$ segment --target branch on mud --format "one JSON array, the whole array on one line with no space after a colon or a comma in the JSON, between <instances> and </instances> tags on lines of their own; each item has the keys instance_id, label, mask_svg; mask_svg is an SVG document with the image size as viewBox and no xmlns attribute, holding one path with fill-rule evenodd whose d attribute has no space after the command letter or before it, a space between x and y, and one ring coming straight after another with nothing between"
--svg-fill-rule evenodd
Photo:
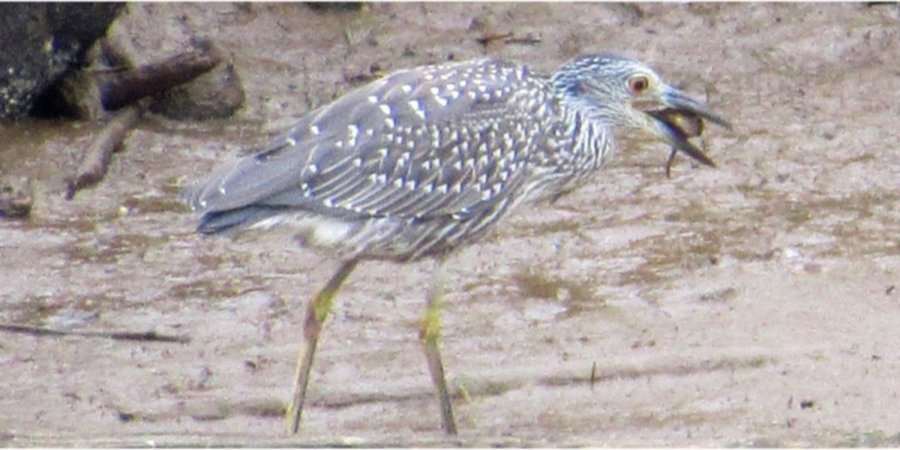
<instances>
[{"instance_id":1,"label":"branch on mud","mask_svg":"<svg viewBox=\"0 0 900 450\"><path fill-rule=\"evenodd\" d=\"M476 42L485 47L497 41L502 41L510 38L515 35L511 32L506 33L491 33L483 35L480 37L476 38Z\"/></svg>"},{"instance_id":2,"label":"branch on mud","mask_svg":"<svg viewBox=\"0 0 900 450\"><path fill-rule=\"evenodd\" d=\"M82 161L78 168L75 176L67 179L65 199L69 200L73 199L76 192L81 189L95 185L105 176L114 151L125 138L130 130L137 122L141 114L140 106L133 105L119 111L113 119L109 122L101 133L92 143L86 152Z\"/></svg>"},{"instance_id":3,"label":"branch on mud","mask_svg":"<svg viewBox=\"0 0 900 450\"><path fill-rule=\"evenodd\" d=\"M80 77L69 90L72 97L77 97L73 103L80 105L79 110L94 111L98 102L104 111L118 111L87 150L75 176L66 180L66 199L70 201L79 190L97 184L106 174L113 153L141 117L144 106L136 102L149 96L159 94L171 88L190 81L212 69L223 60L222 54L211 43L205 42L199 50L182 53L166 59L129 70L107 72L94 76Z\"/></svg>"},{"instance_id":4,"label":"branch on mud","mask_svg":"<svg viewBox=\"0 0 900 450\"><path fill-rule=\"evenodd\" d=\"M157 94L178 85L188 82L212 69L223 60L222 54L210 42L202 42L199 50L185 52L160 61L138 67L130 70L110 72L97 77L96 81L100 96L100 102L106 110L117 110L145 97Z\"/></svg>"},{"instance_id":5,"label":"branch on mud","mask_svg":"<svg viewBox=\"0 0 900 450\"><path fill-rule=\"evenodd\" d=\"M95 337L106 338L116 340L122 340L148 342L162 342L185 343L190 342L190 338L186 336L168 335L160 334L154 331L142 332L111 332L89 331L65 331L46 328L22 325L0 324L0 331L5 332L28 334L39 336L68 336Z\"/></svg>"},{"instance_id":6,"label":"branch on mud","mask_svg":"<svg viewBox=\"0 0 900 450\"><path fill-rule=\"evenodd\" d=\"M511 32L506 33L491 33L485 34L480 37L476 38L476 42L485 47L487 47L496 42L504 44L535 45L540 43L542 40L541 36L531 33L527 33L523 35L517 35Z\"/></svg>"}]
</instances>

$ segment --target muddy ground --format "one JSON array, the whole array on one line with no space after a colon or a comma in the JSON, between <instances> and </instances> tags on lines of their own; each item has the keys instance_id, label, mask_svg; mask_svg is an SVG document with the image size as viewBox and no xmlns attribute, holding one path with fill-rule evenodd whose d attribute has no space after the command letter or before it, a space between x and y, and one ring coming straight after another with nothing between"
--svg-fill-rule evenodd
<instances>
[{"instance_id":1,"label":"muddy ground","mask_svg":"<svg viewBox=\"0 0 900 450\"><path fill-rule=\"evenodd\" d=\"M0 444L17 446L270 445L593 445L597 446L900 445L900 211L900 65L900 9L895 5L831 4L827 5L377 4L358 12L318 12L293 4L132 4L113 31L150 55L179 51L195 36L208 36L229 53L247 91L247 104L234 119L196 123L147 116L130 136L103 183L65 202L62 182L100 125L59 121L30 121L0 125L0 168L33 178L36 206L29 221L0 221L0 322L78 331L148 331L190 338L190 343L140 342L76 336L57 337L0 333ZM556 203L521 209L488 238L450 258L446 266L444 359L455 398L460 436L448 439L440 432L438 407L416 336L432 264L363 263L342 291L321 344L301 436L287 437L281 415L290 393L304 304L337 265L334 259L290 244L284 237L205 238L192 233L196 218L176 200L181 186L289 126L296 116L346 90L361 76L424 63L488 55L521 61L548 72L578 53L610 49L648 61L673 82L704 98L736 124L733 132L710 128L705 143L719 168L698 167L680 158L668 180L662 171L668 148L649 144L623 151L590 185ZM483 35L508 33L540 41L478 43Z\"/></svg>"}]
</instances>

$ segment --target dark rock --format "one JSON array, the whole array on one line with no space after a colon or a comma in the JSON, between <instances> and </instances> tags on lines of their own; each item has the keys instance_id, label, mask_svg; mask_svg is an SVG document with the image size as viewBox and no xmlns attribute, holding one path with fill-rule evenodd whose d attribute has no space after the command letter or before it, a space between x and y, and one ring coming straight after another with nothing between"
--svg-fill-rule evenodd
<instances>
[{"instance_id":1,"label":"dark rock","mask_svg":"<svg viewBox=\"0 0 900 450\"><path fill-rule=\"evenodd\" d=\"M114 3L0 3L0 119L23 116L32 110L36 99L71 69L81 65L87 50L93 42L103 35L107 27L116 17L122 5Z\"/></svg>"},{"instance_id":2,"label":"dark rock","mask_svg":"<svg viewBox=\"0 0 900 450\"><path fill-rule=\"evenodd\" d=\"M0 218L23 218L28 216L32 207L33 200L30 180L26 177L3 177L0 181Z\"/></svg>"}]
</instances>

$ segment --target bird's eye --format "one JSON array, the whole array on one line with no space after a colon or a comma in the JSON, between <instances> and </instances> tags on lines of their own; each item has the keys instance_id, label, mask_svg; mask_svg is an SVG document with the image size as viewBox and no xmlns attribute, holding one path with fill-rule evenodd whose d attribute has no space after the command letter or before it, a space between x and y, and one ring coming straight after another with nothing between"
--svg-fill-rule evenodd
<instances>
[{"instance_id":1,"label":"bird's eye","mask_svg":"<svg viewBox=\"0 0 900 450\"><path fill-rule=\"evenodd\" d=\"M633 95L641 94L649 87L650 81L647 76L643 75L637 75L628 79L627 84L629 89Z\"/></svg>"}]
</instances>

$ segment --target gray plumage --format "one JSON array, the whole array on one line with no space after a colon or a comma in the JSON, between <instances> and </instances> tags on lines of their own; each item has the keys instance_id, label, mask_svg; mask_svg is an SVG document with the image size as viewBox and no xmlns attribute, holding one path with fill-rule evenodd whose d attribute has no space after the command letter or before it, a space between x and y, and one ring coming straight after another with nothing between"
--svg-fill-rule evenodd
<instances>
[{"instance_id":1,"label":"gray plumage","mask_svg":"<svg viewBox=\"0 0 900 450\"><path fill-rule=\"evenodd\" d=\"M204 215L197 230L208 233L289 223L296 227L312 244L337 249L345 259L364 258L410 260L451 250L481 236L513 206L566 192L583 183L612 154L616 129L649 131L702 162L712 163L686 140L686 135L671 118L708 119L727 126L723 119L660 80L653 71L638 61L607 54L578 57L549 78L533 74L526 66L487 59L402 70L357 89L330 104L305 114L293 128L273 141L264 151L215 171L184 194L189 204ZM643 94L652 93L655 103L639 104ZM635 76L647 83L636 87Z\"/></svg>"},{"instance_id":2,"label":"gray plumage","mask_svg":"<svg viewBox=\"0 0 900 450\"><path fill-rule=\"evenodd\" d=\"M607 54L577 57L549 78L533 74L526 66L488 59L402 70L353 91L330 104L305 114L293 128L272 142L264 151L217 170L183 194L192 207L203 213L198 231L211 233L288 224L310 244L337 250L343 263L307 306L302 349L298 361L292 400L287 409L289 432L298 432L317 343L336 292L361 259L411 260L447 252L477 239L518 204L564 194L581 184L612 155L618 133L645 132L673 146L666 172L677 150L711 166L712 161L688 141L703 132L703 119L728 127L728 123L701 103L661 81L653 71L638 61ZM439 282L427 295L427 308L420 326L420 336L441 407L442 425L447 433L456 434L456 425L439 350L440 320Z\"/></svg>"}]
</instances>

